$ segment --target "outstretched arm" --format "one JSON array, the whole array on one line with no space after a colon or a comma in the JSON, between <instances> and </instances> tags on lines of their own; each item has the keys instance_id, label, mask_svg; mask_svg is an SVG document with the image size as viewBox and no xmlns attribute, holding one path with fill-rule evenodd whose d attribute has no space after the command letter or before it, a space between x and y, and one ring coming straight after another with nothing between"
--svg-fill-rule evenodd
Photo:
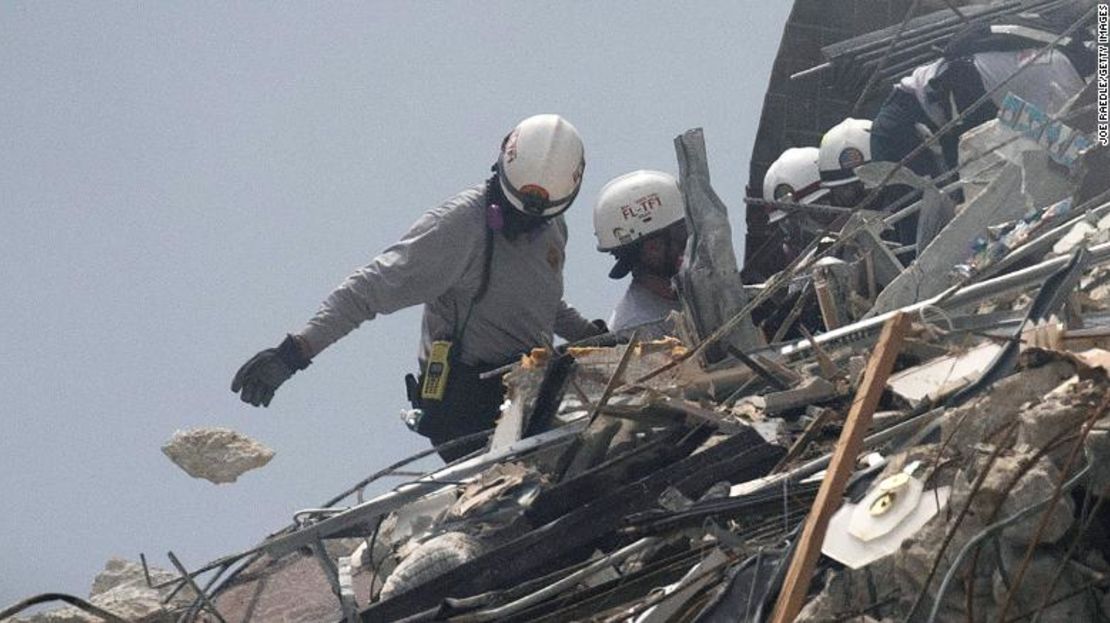
<instances>
[{"instance_id":1,"label":"outstretched arm","mask_svg":"<svg viewBox=\"0 0 1110 623\"><path fill-rule=\"evenodd\" d=\"M263 350L241 367L232 383L232 391L240 394L242 401L267 407L276 389L297 371L306 367L314 356L364 322L382 314L432 300L457 283L484 245L484 214L476 214L463 195L423 215L404 237L346 279L324 301L316 314L298 334L288 336L279 347Z\"/></svg>"},{"instance_id":2,"label":"outstretched arm","mask_svg":"<svg viewBox=\"0 0 1110 623\"><path fill-rule=\"evenodd\" d=\"M426 213L402 239L344 280L323 302L319 310L299 333L314 356L364 322L376 316L433 300L457 282L482 248L484 230L472 226L477 221L463 209L451 209L446 206Z\"/></svg>"}]
</instances>

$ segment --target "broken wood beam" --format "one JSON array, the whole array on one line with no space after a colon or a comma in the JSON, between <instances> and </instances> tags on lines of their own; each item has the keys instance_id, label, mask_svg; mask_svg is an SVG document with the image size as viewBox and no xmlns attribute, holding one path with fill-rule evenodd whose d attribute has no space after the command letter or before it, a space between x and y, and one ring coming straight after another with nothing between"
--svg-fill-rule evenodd
<instances>
[{"instance_id":1,"label":"broken wood beam","mask_svg":"<svg viewBox=\"0 0 1110 623\"><path fill-rule=\"evenodd\" d=\"M910 324L909 316L900 312L893 316L886 324L866 369L859 391L853 402L827 471L805 524L771 620L775 623L791 623L802 609L831 516L839 508L848 479L851 475L864 438Z\"/></svg>"}]
</instances>

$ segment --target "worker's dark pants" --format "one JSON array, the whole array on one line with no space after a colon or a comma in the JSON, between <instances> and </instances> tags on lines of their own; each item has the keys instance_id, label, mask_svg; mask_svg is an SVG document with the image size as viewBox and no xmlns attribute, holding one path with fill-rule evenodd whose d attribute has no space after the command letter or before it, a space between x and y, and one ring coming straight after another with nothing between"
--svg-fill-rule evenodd
<instances>
[{"instance_id":1,"label":"worker's dark pants","mask_svg":"<svg viewBox=\"0 0 1110 623\"><path fill-rule=\"evenodd\" d=\"M443 400L418 400L413 402L424 411L416 432L426 437L437 447L456 439L493 428L496 422L500 406L504 398L504 388L500 376L484 380L479 378L480 373L498 366L471 367L455 362L451 367ZM447 463L483 448L486 443L486 438L479 438L472 441L437 450L442 459ZM423 385L423 377L419 383Z\"/></svg>"},{"instance_id":2,"label":"worker's dark pants","mask_svg":"<svg viewBox=\"0 0 1110 623\"><path fill-rule=\"evenodd\" d=\"M915 96L899 89L894 89L882 106L873 121L871 132L871 156L873 161L890 162L899 162L923 143L915 126L920 123L933 130L932 125ZM925 177L937 177L941 172L931 150L925 150L907 163L907 167L916 174Z\"/></svg>"},{"instance_id":3,"label":"worker's dark pants","mask_svg":"<svg viewBox=\"0 0 1110 623\"><path fill-rule=\"evenodd\" d=\"M873 161L898 163L923 143L915 125L920 123L932 127L924 111L913 95L895 88L882 106L872 123L871 136L871 155ZM926 149L908 162L906 167L917 174L930 179L942 173L931 150ZM914 215L899 222L896 228L896 238L903 244L915 243L918 216ZM884 198L893 203L909 190L905 185L884 190Z\"/></svg>"},{"instance_id":4,"label":"worker's dark pants","mask_svg":"<svg viewBox=\"0 0 1110 623\"><path fill-rule=\"evenodd\" d=\"M939 106L946 110L953 105L962 117L958 124L938 139L943 156L943 166L938 163L930 151L924 151L907 163L909 169L921 176L934 177L958 166L958 144L963 133L995 117L999 109L991 102L986 102L970 113L965 112L986 93L982 80L971 58L964 57L949 61L930 83ZM919 122L935 132L940 128L935 128L915 96L895 87L873 120L871 135L871 156L874 161L899 162L923 142L915 127Z\"/></svg>"}]
</instances>

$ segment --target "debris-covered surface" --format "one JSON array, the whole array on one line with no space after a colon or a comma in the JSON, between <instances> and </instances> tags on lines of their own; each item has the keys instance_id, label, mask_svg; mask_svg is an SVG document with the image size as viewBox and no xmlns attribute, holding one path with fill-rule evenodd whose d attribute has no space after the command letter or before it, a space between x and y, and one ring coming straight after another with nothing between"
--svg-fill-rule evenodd
<instances>
[{"instance_id":1,"label":"debris-covered surface","mask_svg":"<svg viewBox=\"0 0 1110 623\"><path fill-rule=\"evenodd\" d=\"M243 473L266 465L274 456L273 450L235 431L224 428L199 428L186 431L177 431L162 447L162 452L192 477L205 479L217 484L235 482Z\"/></svg>"},{"instance_id":2,"label":"debris-covered surface","mask_svg":"<svg viewBox=\"0 0 1110 623\"><path fill-rule=\"evenodd\" d=\"M892 178L923 188L922 201L857 210L832 222L794 261L777 263L758 285L741 287L726 236L709 236L724 204L710 187L699 130L675 140L696 239L680 287L684 312L669 320L678 336L642 343L635 335L531 353L502 372L508 398L486 449L432 472L409 471L421 455L376 472L249 549L189 570L150 581L176 617L186 621L847 621L1098 621L1110 616L1110 421L1110 171L1106 149L1079 139L1093 127L1090 89L1051 119L1010 98L993 120L960 137L959 193L923 178L898 177L898 164L878 163L859 173L877 195ZM929 55L968 21L1078 5L1059 32L1089 27L1093 4L1078 2L888 3L863 32L846 27L824 45L823 83L840 75L874 90ZM910 255L889 235L906 213L921 210L915 248ZM816 2L798 0L785 40L799 37L799 23L814 20ZM887 42L907 32L916 48L879 63ZM851 102L835 99L809 116L834 122ZM403 483L372 499L362 498L369 483L389 476ZM777 68L773 85L803 68ZM771 90L760 134L775 114ZM820 108L826 100L816 92L804 104ZM905 4L919 8L917 20L905 18ZM851 2L853 12L875 3Z\"/></svg>"},{"instance_id":3,"label":"debris-covered surface","mask_svg":"<svg viewBox=\"0 0 1110 623\"><path fill-rule=\"evenodd\" d=\"M94 580L87 602L130 623L170 623L176 620L175 612L186 608L196 599L196 594L189 588L174 590L176 573L156 568L144 568L142 564L118 558L112 558ZM31 616L10 619L15 623L99 623L105 619L84 608L70 606ZM164 588L156 589L151 586L163 583Z\"/></svg>"}]
</instances>

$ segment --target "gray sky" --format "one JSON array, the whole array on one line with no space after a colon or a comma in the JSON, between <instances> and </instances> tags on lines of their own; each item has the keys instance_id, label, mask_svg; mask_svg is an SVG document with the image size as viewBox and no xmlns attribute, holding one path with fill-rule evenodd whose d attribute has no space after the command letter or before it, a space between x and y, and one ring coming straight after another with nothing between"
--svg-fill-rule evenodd
<instances>
[{"instance_id":1,"label":"gray sky","mask_svg":"<svg viewBox=\"0 0 1110 623\"><path fill-rule=\"evenodd\" d=\"M655 168L678 173L671 140L686 128L705 127L714 186L733 211L734 240L742 253L743 187L763 94L790 2L721 1L226 3L222 2L74 3L5 0L0 5L0 321L7 330L0 362L0 608L35 592L58 591L87 595L93 577L113 554L170 568L164 553L172 549L189 567L247 547L289 522L294 510L315 506L376 469L427 446L401 424L402 374L414 368L420 309L410 309L367 323L282 387L267 411L244 405L227 389L234 372L248 357L299 328L335 284L401 235L423 210L487 175L501 137L520 119L535 113L559 112L578 127L587 148L583 191L567 215L570 234L565 297L589 317L606 317L626 284L606 279L612 260L594 250L590 211L601 184L632 169ZM177 428L227 425L266 443L278 452L269 466L222 487L187 477L158 450Z\"/></svg>"}]
</instances>

